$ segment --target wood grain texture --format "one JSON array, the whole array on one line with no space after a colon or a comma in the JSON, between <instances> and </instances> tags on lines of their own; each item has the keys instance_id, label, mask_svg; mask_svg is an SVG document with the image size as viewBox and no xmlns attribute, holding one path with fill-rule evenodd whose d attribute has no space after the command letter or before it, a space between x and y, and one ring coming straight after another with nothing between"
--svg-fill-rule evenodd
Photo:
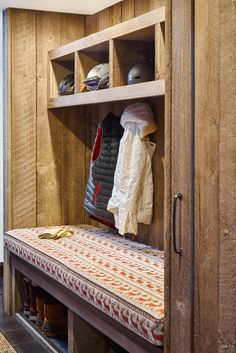
<instances>
[{"instance_id":1,"label":"wood grain texture","mask_svg":"<svg viewBox=\"0 0 236 353\"><path fill-rule=\"evenodd\" d=\"M12 74L11 59L12 55L11 50L11 21L9 18L10 14L10 10L5 10L3 13L3 64L5 69L3 71L3 82L5 82L3 90L3 124L4 132L3 130L4 139L3 144L4 142L4 162L3 166L4 170L4 175L3 179L4 185L4 229L11 229L12 215L12 199L11 176L11 149L12 145L11 140L12 133L11 114L11 108L12 100L11 102L12 90L12 80L11 82Z\"/></svg>"},{"instance_id":2,"label":"wood grain texture","mask_svg":"<svg viewBox=\"0 0 236 353\"><path fill-rule=\"evenodd\" d=\"M11 79L11 109L9 117L11 124L11 174L8 187L11 189L11 219L8 223L10 228L30 227L36 225L36 79L35 75L36 69L35 15L34 11L12 10L9 14L9 21L11 21L11 49L11 62L10 62L12 78Z\"/></svg>"},{"instance_id":3,"label":"wood grain texture","mask_svg":"<svg viewBox=\"0 0 236 353\"><path fill-rule=\"evenodd\" d=\"M85 224L85 216L84 203L86 184L85 177L86 173L85 168L85 115L83 106L79 108L75 107L68 109L64 109L62 114L58 114L58 119L63 123L62 142L62 176L61 174L62 182L61 188L62 208L62 224Z\"/></svg>"},{"instance_id":4,"label":"wood grain texture","mask_svg":"<svg viewBox=\"0 0 236 353\"><path fill-rule=\"evenodd\" d=\"M134 3L135 5L135 0L125 0L121 3L122 9L122 21L125 21L134 17L135 17L135 8Z\"/></svg>"},{"instance_id":5,"label":"wood grain texture","mask_svg":"<svg viewBox=\"0 0 236 353\"><path fill-rule=\"evenodd\" d=\"M144 14L138 18L134 18L129 20L122 23L119 23L111 27L105 26L106 16L101 18L96 27L97 27L99 32L97 32L88 36L62 46L55 49L49 52L49 56L50 60L54 60L63 56L71 53L75 51L82 50L99 44L129 33L137 31L143 28L149 27L157 23L164 22L165 20L165 10L163 6L150 12ZM118 20L121 18L118 16Z\"/></svg>"},{"instance_id":6,"label":"wood grain texture","mask_svg":"<svg viewBox=\"0 0 236 353\"><path fill-rule=\"evenodd\" d=\"M12 313L12 258L10 253L8 249L4 248L4 266L3 281L4 285L3 300L3 307L5 312L9 315L13 314Z\"/></svg>"},{"instance_id":7,"label":"wood grain texture","mask_svg":"<svg viewBox=\"0 0 236 353\"><path fill-rule=\"evenodd\" d=\"M56 108L74 106L102 103L119 101L149 97L162 96L165 94L165 84L164 80L159 80L157 81L151 81L147 83L141 83L134 85L119 87L110 88L105 90L96 91L90 92L86 92L72 95L50 98L48 104L48 109L52 109Z\"/></svg>"},{"instance_id":8,"label":"wood grain texture","mask_svg":"<svg viewBox=\"0 0 236 353\"><path fill-rule=\"evenodd\" d=\"M38 209L38 225L47 225L60 224L73 219L75 223L80 209L81 211L81 202L79 208L77 207L78 193L75 192L73 197L69 200L68 191L72 193L77 185L78 167L79 164L71 164L68 154L69 145L74 152L76 147L80 146L78 135L79 125L81 130L83 130L78 119L74 119L75 114L75 110L71 112L61 110L55 114L52 112L47 112L46 105L47 103L46 86L48 72L47 51L67 42L72 41L84 35L84 17L79 15L73 15L37 12L37 35L38 74L37 72L38 80L37 90L38 96L38 123L37 132L38 154L37 183L38 197L37 201ZM72 213L71 205L75 206ZM62 31L57 31L59 26Z\"/></svg>"},{"instance_id":9,"label":"wood grain texture","mask_svg":"<svg viewBox=\"0 0 236 353\"><path fill-rule=\"evenodd\" d=\"M236 69L236 65L234 56L235 52L235 46L236 30L235 26L236 18L236 10L235 5L232 1L222 0L220 4L220 65L219 69L220 73L220 126L219 165L220 181L219 190L220 226L219 263L219 322L218 326L219 334L219 353L233 353L236 349L236 268L234 259L236 259L236 185L235 181L236 171L236 147L235 143L236 131L236 127L235 118L236 114L235 79L233 73Z\"/></svg>"},{"instance_id":10,"label":"wood grain texture","mask_svg":"<svg viewBox=\"0 0 236 353\"><path fill-rule=\"evenodd\" d=\"M108 353L108 347L106 347L105 336L84 320L70 310L68 310L68 353L89 353L93 352L100 353Z\"/></svg>"},{"instance_id":11,"label":"wood grain texture","mask_svg":"<svg viewBox=\"0 0 236 353\"><path fill-rule=\"evenodd\" d=\"M219 27L219 1L210 9L208 9L209 2L201 1L196 5L196 64L195 68L196 82L196 91L195 95L196 103L195 110L196 142L195 159L196 157L195 170L195 225L196 247L196 271L195 290L197 293L195 300L195 348L196 352L206 353L207 352L214 353L218 351L217 335L218 305L218 240L219 218L219 108L219 78L217 70L219 66L219 41L211 38L217 38ZM209 334L209 324L212 329Z\"/></svg>"},{"instance_id":12,"label":"wood grain texture","mask_svg":"<svg viewBox=\"0 0 236 353\"><path fill-rule=\"evenodd\" d=\"M56 113L57 119L61 121L62 125L62 153L61 176L61 184L62 224L73 224L84 223L85 219L85 212L83 207L85 194L85 170L84 166L85 162L85 121L84 110L81 106L80 108L63 109ZM86 17L77 15L71 16L67 14L63 14L61 20L62 29L61 38L61 44L69 42L82 37L85 35L85 30L84 25ZM81 77L78 78L81 82Z\"/></svg>"},{"instance_id":13,"label":"wood grain texture","mask_svg":"<svg viewBox=\"0 0 236 353\"><path fill-rule=\"evenodd\" d=\"M166 70L165 83L166 84L164 113L165 121L165 127L164 142L165 140L164 151L165 156L164 163L164 234L164 259L165 263L164 270L164 299L166 318L164 325L165 338L164 343L164 353L170 353L170 340L171 336L170 332L171 302L171 251L172 247L171 230L171 218L172 220L171 209L172 196L171 187L171 163L172 131L171 127L172 119L172 1L166 1L166 19L165 26L166 30L165 53Z\"/></svg>"},{"instance_id":14,"label":"wood grain texture","mask_svg":"<svg viewBox=\"0 0 236 353\"><path fill-rule=\"evenodd\" d=\"M196 67L195 71L196 79L196 92L195 96L196 104L196 141L195 162L196 176L195 188L196 202L195 215L196 243L196 277L195 290L197 294L195 302L195 349L197 353L236 352L236 313L235 309L236 295L235 278L236 280L235 260L236 253L235 230L235 146L235 83L232 73L235 69L235 62L232 55L235 50L235 5L229 1L198 1L195 14L196 24Z\"/></svg>"},{"instance_id":15,"label":"wood grain texture","mask_svg":"<svg viewBox=\"0 0 236 353\"><path fill-rule=\"evenodd\" d=\"M61 24L61 15L56 13L38 12L37 15L37 192L37 226L61 224L62 220L61 217L62 213L61 200L61 163L62 147L61 136L63 127L61 122L54 116L53 112L48 112L46 107L47 97L47 88L46 83L48 75L48 66L47 51L61 44L61 37L58 28Z\"/></svg>"},{"instance_id":16,"label":"wood grain texture","mask_svg":"<svg viewBox=\"0 0 236 353\"><path fill-rule=\"evenodd\" d=\"M135 0L134 9L135 15L136 16L134 17L139 16L146 13L150 11L150 1L143 1Z\"/></svg>"},{"instance_id":17,"label":"wood grain texture","mask_svg":"<svg viewBox=\"0 0 236 353\"><path fill-rule=\"evenodd\" d=\"M171 107L172 105L171 126L171 195L173 200L175 194L181 192L183 196L183 200L178 203L178 207L176 219L177 227L177 246L183 249L181 257L173 251L173 247L168 249L171 253L171 289L170 316L170 352L175 353L192 352L193 348L192 341L192 322L193 318L192 307L192 284L193 250L192 205L192 168L193 158L192 149L193 145L192 128L192 98L191 93L194 88L192 85L192 69L193 65L192 56L192 2L184 0L172 1L172 92Z\"/></svg>"}]
</instances>

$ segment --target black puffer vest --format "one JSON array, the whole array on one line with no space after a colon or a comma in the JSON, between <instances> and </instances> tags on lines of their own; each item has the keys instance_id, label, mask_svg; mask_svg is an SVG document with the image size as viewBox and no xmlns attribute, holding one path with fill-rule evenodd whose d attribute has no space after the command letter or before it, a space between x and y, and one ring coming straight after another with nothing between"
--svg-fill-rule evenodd
<instances>
[{"instance_id":1,"label":"black puffer vest","mask_svg":"<svg viewBox=\"0 0 236 353\"><path fill-rule=\"evenodd\" d=\"M89 215L102 223L110 226L114 226L114 215L107 210L107 205L112 193L114 177L114 174L117 162L120 141L124 131L120 123L120 117L116 117L110 112L99 125L93 149L90 167L90 172L86 190L86 193L84 206Z\"/></svg>"}]
</instances>

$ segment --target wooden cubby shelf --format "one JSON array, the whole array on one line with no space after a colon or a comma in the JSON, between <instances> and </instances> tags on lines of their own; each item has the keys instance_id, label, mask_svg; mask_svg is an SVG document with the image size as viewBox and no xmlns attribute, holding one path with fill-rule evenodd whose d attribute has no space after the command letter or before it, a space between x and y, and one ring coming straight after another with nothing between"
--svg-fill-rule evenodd
<instances>
[{"instance_id":1,"label":"wooden cubby shelf","mask_svg":"<svg viewBox=\"0 0 236 353\"><path fill-rule=\"evenodd\" d=\"M64 107L94 104L109 102L112 102L151 97L162 96L165 94L165 80L159 80L157 81L153 81L146 83L140 83L135 85L110 88L105 90L96 91L92 92L80 93L75 94L66 96L62 96L54 98L49 98L48 107L50 109Z\"/></svg>"},{"instance_id":2,"label":"wooden cubby shelf","mask_svg":"<svg viewBox=\"0 0 236 353\"><path fill-rule=\"evenodd\" d=\"M77 40L50 51L48 55L49 59L50 71L49 75L50 79L48 90L48 109L64 107L94 104L161 96L165 94L164 70L163 70L165 58L164 43L164 34L165 8L162 7L145 14ZM96 65L105 62L109 63L109 88L91 92L86 92L83 81L87 76L88 72ZM145 82L131 85L127 85L127 75L130 69L137 63L143 61L150 62L154 69L152 81ZM74 94L66 95L58 95L58 85L61 80L70 73L74 74L75 86Z\"/></svg>"}]
</instances>

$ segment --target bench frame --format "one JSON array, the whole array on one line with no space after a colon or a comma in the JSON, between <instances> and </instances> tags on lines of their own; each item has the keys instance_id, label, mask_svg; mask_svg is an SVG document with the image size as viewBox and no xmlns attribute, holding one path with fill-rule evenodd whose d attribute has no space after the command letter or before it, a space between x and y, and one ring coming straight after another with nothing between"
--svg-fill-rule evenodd
<instances>
[{"instance_id":1,"label":"bench frame","mask_svg":"<svg viewBox=\"0 0 236 353\"><path fill-rule=\"evenodd\" d=\"M17 313L22 307L21 290L20 286L17 280L17 276L18 271L36 283L61 302L68 308L68 349L69 353L76 353L78 345L80 346L79 339L77 332L80 324L84 325L84 322L88 323L88 327L95 328L106 336L131 353L163 353L163 348L152 345L151 343L139 336L116 321L79 297L67 288L44 273L12 253L7 249L5 249L4 278L4 309L6 313L11 314Z\"/></svg>"}]
</instances>

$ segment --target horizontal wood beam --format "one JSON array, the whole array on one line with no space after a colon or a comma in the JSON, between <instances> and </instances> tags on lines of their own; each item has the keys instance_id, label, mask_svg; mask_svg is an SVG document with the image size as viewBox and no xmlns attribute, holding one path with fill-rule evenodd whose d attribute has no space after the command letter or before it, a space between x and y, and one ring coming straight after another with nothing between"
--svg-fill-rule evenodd
<instances>
[{"instance_id":1,"label":"horizontal wood beam","mask_svg":"<svg viewBox=\"0 0 236 353\"><path fill-rule=\"evenodd\" d=\"M165 94L165 80L159 80L157 81L152 81L126 86L117 87L101 90L91 92L87 92L64 96L57 97L53 98L49 98L48 105L48 109L63 107L75 106L92 104L96 104L108 102L112 102L128 100L142 98L162 96Z\"/></svg>"}]
</instances>

